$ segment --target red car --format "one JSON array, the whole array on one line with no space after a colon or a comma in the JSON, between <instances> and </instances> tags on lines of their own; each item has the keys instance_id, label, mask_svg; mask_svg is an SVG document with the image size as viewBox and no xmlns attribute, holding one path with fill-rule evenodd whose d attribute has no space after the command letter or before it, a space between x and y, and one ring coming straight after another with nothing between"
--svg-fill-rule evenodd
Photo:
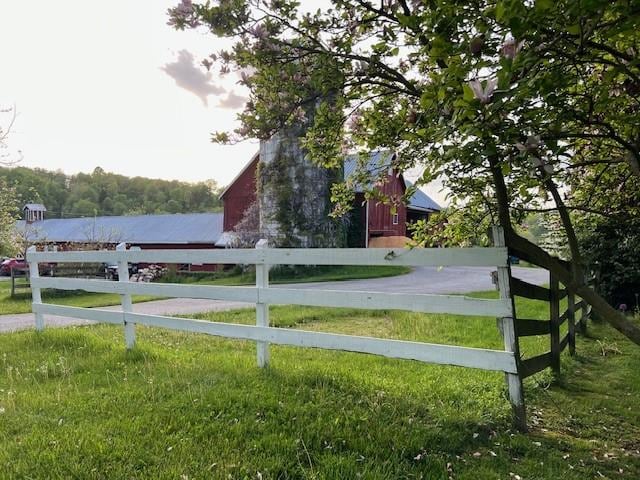
<instances>
[{"instance_id":1,"label":"red car","mask_svg":"<svg viewBox=\"0 0 640 480\"><path fill-rule=\"evenodd\" d=\"M11 268L20 268L22 269L28 267L24 259L9 258L5 260L0 263L0 275L7 276L11 275Z\"/></svg>"}]
</instances>

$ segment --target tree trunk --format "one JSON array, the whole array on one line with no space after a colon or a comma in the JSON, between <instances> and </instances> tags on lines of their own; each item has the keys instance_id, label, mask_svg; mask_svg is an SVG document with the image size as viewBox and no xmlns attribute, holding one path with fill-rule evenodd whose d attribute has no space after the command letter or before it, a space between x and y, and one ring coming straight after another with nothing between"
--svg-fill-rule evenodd
<instances>
[{"instance_id":1,"label":"tree trunk","mask_svg":"<svg viewBox=\"0 0 640 480\"><path fill-rule=\"evenodd\" d=\"M503 226L507 244L518 257L544 267L554 274L569 290L582 298L589 303L597 314L633 342L640 345L640 328L627 319L622 313L617 311L604 299L591 288L585 284L582 278L575 278L570 268L567 268L567 263L553 257L539 247L513 231L511 225Z\"/></svg>"},{"instance_id":2,"label":"tree trunk","mask_svg":"<svg viewBox=\"0 0 640 480\"><path fill-rule=\"evenodd\" d=\"M504 230L507 246L519 257L545 268L555 275L570 291L579 296L589 303L597 314L633 342L640 346L640 329L614 308L591 288L585 284L581 273L577 278L575 272L580 272L581 268L573 268L571 263L553 257L541 248L518 234L513 230L509 208L510 203L507 189L497 156L489 156L489 162L495 186L499 221Z\"/></svg>"}]
</instances>

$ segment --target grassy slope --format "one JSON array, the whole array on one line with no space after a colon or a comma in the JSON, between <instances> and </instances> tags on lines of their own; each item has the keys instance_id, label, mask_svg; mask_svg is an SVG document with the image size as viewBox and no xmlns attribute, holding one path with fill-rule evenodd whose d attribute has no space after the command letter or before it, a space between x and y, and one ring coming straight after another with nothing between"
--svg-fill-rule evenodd
<instances>
[{"instance_id":1,"label":"grassy slope","mask_svg":"<svg viewBox=\"0 0 640 480\"><path fill-rule=\"evenodd\" d=\"M272 346L272 367L263 371L255 367L255 346L251 343L138 327L139 347L126 354L120 327L97 326L0 335L0 469L7 478L43 477L124 478L450 478L463 479L548 478L581 479L598 477L635 479L640 477L640 377L637 372L640 352L605 326L595 325L590 329L595 338L579 338L577 359L563 358L563 377L554 385L547 371L525 382L532 432L526 436L509 431L509 411L502 374L346 353ZM272 307L272 320L276 325L499 348L501 341L493 319L336 309ZM253 323L254 311L244 310L200 316L222 321ZM519 302L520 312L543 318L544 312L536 302ZM527 338L527 355L545 350L542 342ZM617 346L622 353L602 356L602 346Z\"/></svg>"},{"instance_id":2,"label":"grassy slope","mask_svg":"<svg viewBox=\"0 0 640 480\"><path fill-rule=\"evenodd\" d=\"M312 282L331 281L394 276L407 273L412 270L408 267L384 266L375 267L357 266L341 266L329 268L321 268L295 275L276 275L271 283ZM79 307L98 307L120 304L120 295L111 294L44 290L42 299L46 302ZM10 298L10 281L0 281L0 315L6 314L31 313L31 295L29 289L20 289L15 298ZM217 278L213 277L197 279L181 279L185 283L220 285L242 285L256 283L254 274L246 274L222 275ZM150 296L133 296L133 302L149 301L160 298Z\"/></svg>"}]
</instances>

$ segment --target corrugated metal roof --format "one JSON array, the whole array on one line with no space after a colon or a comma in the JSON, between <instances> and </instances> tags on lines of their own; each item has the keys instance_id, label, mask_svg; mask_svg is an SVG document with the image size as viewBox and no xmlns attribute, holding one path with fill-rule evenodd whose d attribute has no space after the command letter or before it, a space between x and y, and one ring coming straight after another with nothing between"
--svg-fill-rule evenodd
<instances>
[{"instance_id":1,"label":"corrugated metal roof","mask_svg":"<svg viewBox=\"0 0 640 480\"><path fill-rule=\"evenodd\" d=\"M394 152L386 150L371 152L369 159L365 167L367 172L377 173L383 171L391 166L395 156ZM432 211L440 211L441 207L418 187L409 201L408 207ZM356 172L357 168L363 161L359 154L346 156L344 164L344 179L346 180ZM363 192L363 187L357 183L355 187L357 192ZM405 187L410 187L414 185L405 179ZM370 188L371 184L367 186Z\"/></svg>"},{"instance_id":2,"label":"corrugated metal roof","mask_svg":"<svg viewBox=\"0 0 640 480\"><path fill-rule=\"evenodd\" d=\"M23 210L28 209L34 211L47 211L46 207L43 204L29 203L23 207Z\"/></svg>"},{"instance_id":3,"label":"corrugated metal roof","mask_svg":"<svg viewBox=\"0 0 640 480\"><path fill-rule=\"evenodd\" d=\"M33 222L29 225L36 230L32 236L36 236L40 240L56 242L102 242L115 243L122 242L144 244L170 244L215 243L222 233L223 225L223 213L195 213L193 214L174 214L77 218L63 219L52 219ZM18 221L17 228L24 231L25 221Z\"/></svg>"},{"instance_id":4,"label":"corrugated metal roof","mask_svg":"<svg viewBox=\"0 0 640 480\"><path fill-rule=\"evenodd\" d=\"M412 196L410 200L410 207L432 211L440 211L441 207L432 199L424 192L418 187ZM413 186L413 183L405 179L405 186L408 188Z\"/></svg>"}]
</instances>

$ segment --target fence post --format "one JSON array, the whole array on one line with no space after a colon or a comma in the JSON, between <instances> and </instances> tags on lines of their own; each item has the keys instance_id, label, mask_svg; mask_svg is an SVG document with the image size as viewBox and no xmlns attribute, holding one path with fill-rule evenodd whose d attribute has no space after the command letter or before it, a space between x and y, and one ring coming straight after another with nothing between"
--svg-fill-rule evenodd
<instances>
[{"instance_id":1,"label":"fence post","mask_svg":"<svg viewBox=\"0 0 640 480\"><path fill-rule=\"evenodd\" d=\"M34 285L39 277L39 267L37 261L29 261L29 268L30 282L32 293L32 304L42 304L41 289ZM44 328L44 319L42 313L37 312L34 314L35 318L35 327L37 331L42 331ZM30 246L27 250L27 261L30 253L34 253L37 251L35 246Z\"/></svg>"},{"instance_id":2,"label":"fence post","mask_svg":"<svg viewBox=\"0 0 640 480\"><path fill-rule=\"evenodd\" d=\"M510 289L510 282L511 274L510 267L507 261L507 266L503 267L497 267L497 278L500 298L505 299L510 299L512 313L511 317L506 317L499 319L502 327L501 330L504 341L505 351L513 352L518 370L520 370L520 359L519 344L515 322L515 308ZM522 380L520 374L505 373L506 380L507 384L514 417L514 423L517 429L523 431L527 431L526 418L526 411L524 399ZM498 226L493 226L492 231L493 243L495 247L502 247L506 246L503 228Z\"/></svg>"},{"instance_id":3,"label":"fence post","mask_svg":"<svg viewBox=\"0 0 640 480\"><path fill-rule=\"evenodd\" d=\"M269 266L264 261L260 264L256 264L256 287L260 289L269 287ZM269 305L261 302L256 303L256 326L269 327ZM269 342L257 342L257 365L261 368L268 366L270 358L269 346ZM266 249L268 245L267 239L261 239L256 244L256 249Z\"/></svg>"},{"instance_id":4,"label":"fence post","mask_svg":"<svg viewBox=\"0 0 640 480\"><path fill-rule=\"evenodd\" d=\"M567 298L568 304L567 308L568 334L568 343L570 355L575 355L575 347L576 343L575 330L575 296L573 292L567 291Z\"/></svg>"},{"instance_id":5,"label":"fence post","mask_svg":"<svg viewBox=\"0 0 640 480\"><path fill-rule=\"evenodd\" d=\"M580 326L580 330L583 335L587 335L588 316L589 318L588 306L584 300L582 301L581 312L581 316L579 324Z\"/></svg>"},{"instance_id":6,"label":"fence post","mask_svg":"<svg viewBox=\"0 0 640 480\"><path fill-rule=\"evenodd\" d=\"M587 333L588 310L588 306L582 298L581 307L581 316L579 322L580 331L582 335L586 335ZM587 275L585 272L585 283L588 284L587 279Z\"/></svg>"},{"instance_id":7,"label":"fence post","mask_svg":"<svg viewBox=\"0 0 640 480\"><path fill-rule=\"evenodd\" d=\"M559 297L559 281L551 271L550 274L550 337L551 359L551 367L555 374L560 374L560 319L559 306L560 302Z\"/></svg>"},{"instance_id":8,"label":"fence post","mask_svg":"<svg viewBox=\"0 0 640 480\"><path fill-rule=\"evenodd\" d=\"M121 300L123 315L125 340L126 348L129 349L134 348L136 339L135 330L135 324L126 321L126 313L133 312L131 294L121 294ZM118 261L118 281L126 283L129 282L129 265L127 260L122 259ZM118 243L116 247L116 251L127 251L126 243Z\"/></svg>"}]
</instances>

